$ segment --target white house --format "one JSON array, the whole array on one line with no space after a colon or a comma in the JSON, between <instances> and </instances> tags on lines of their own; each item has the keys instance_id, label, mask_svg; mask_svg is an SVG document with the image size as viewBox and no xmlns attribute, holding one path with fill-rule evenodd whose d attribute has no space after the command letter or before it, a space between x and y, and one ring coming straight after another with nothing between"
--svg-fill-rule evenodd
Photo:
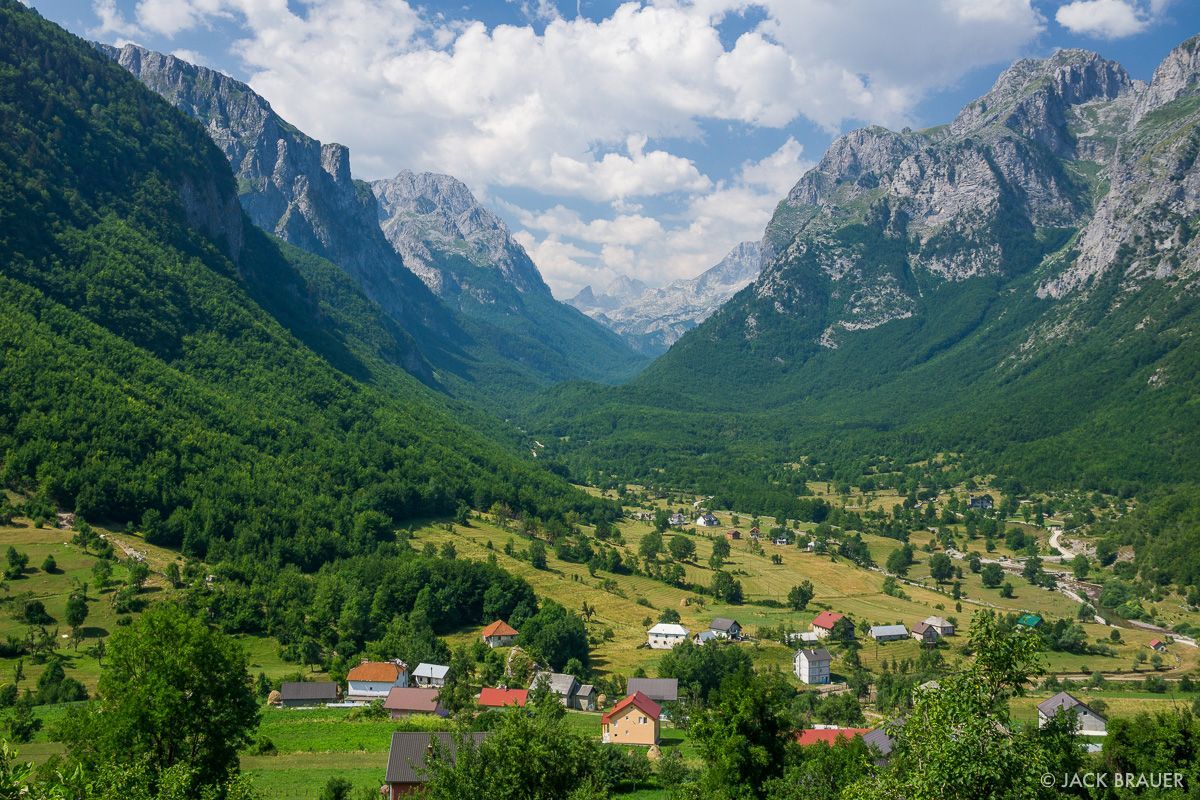
<instances>
[{"instance_id":1,"label":"white house","mask_svg":"<svg viewBox=\"0 0 1200 800\"><path fill-rule=\"evenodd\" d=\"M650 649L671 649L688 637L688 630L681 625L669 623L659 623L648 630L648 641Z\"/></svg>"},{"instance_id":2,"label":"white house","mask_svg":"<svg viewBox=\"0 0 1200 800\"><path fill-rule=\"evenodd\" d=\"M954 624L943 618L938 616L932 616L925 619L924 623L934 628L940 637L951 636L955 635L955 628Z\"/></svg>"},{"instance_id":3,"label":"white house","mask_svg":"<svg viewBox=\"0 0 1200 800\"><path fill-rule=\"evenodd\" d=\"M724 618L714 618L710 624L709 630L713 632L717 637L727 639L740 639L742 634L742 629L739 623L735 620Z\"/></svg>"},{"instance_id":4,"label":"white house","mask_svg":"<svg viewBox=\"0 0 1200 800\"><path fill-rule=\"evenodd\" d=\"M422 687L443 687L449 670L449 666L426 663L422 663L417 666L413 673L413 679L417 686Z\"/></svg>"},{"instance_id":5,"label":"white house","mask_svg":"<svg viewBox=\"0 0 1200 800\"><path fill-rule=\"evenodd\" d=\"M1077 721L1077 731L1080 735L1091 736L1106 736L1106 718L1091 709L1076 698L1065 692L1061 692L1037 705L1039 727L1044 727L1060 710L1075 714Z\"/></svg>"},{"instance_id":6,"label":"white house","mask_svg":"<svg viewBox=\"0 0 1200 800\"><path fill-rule=\"evenodd\" d=\"M799 649L794 656L794 672L801 681L807 684L827 684L831 682L830 673L831 656L825 648L818 648L814 649Z\"/></svg>"},{"instance_id":7,"label":"white house","mask_svg":"<svg viewBox=\"0 0 1200 800\"><path fill-rule=\"evenodd\" d=\"M408 686L408 668L402 661L375 662L364 660L347 672L347 700L366 702L387 697L391 689L397 687L403 688Z\"/></svg>"},{"instance_id":8,"label":"white house","mask_svg":"<svg viewBox=\"0 0 1200 800\"><path fill-rule=\"evenodd\" d=\"M681 527L687 524L687 518L682 513L676 512L669 519L669 524L673 527Z\"/></svg>"},{"instance_id":9,"label":"white house","mask_svg":"<svg viewBox=\"0 0 1200 800\"><path fill-rule=\"evenodd\" d=\"M905 639L909 638L909 631L903 624L896 624L894 625L886 625L872 626L869 632L869 636L877 642L881 642Z\"/></svg>"},{"instance_id":10,"label":"white house","mask_svg":"<svg viewBox=\"0 0 1200 800\"><path fill-rule=\"evenodd\" d=\"M720 522L711 512L706 512L698 518L695 523L699 527L714 527L719 526Z\"/></svg>"}]
</instances>

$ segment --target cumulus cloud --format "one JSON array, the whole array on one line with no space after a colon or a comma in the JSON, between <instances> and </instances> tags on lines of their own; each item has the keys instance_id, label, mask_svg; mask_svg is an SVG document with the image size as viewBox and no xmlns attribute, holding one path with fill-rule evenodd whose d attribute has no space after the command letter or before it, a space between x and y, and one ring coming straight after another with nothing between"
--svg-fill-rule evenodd
<instances>
[{"instance_id":1,"label":"cumulus cloud","mask_svg":"<svg viewBox=\"0 0 1200 800\"><path fill-rule=\"evenodd\" d=\"M1118 39L1141 33L1153 23L1167 4L1166 0L1155 0L1147 5L1131 0L1075 0L1060 7L1054 16L1058 23L1074 33L1106 39Z\"/></svg>"}]
</instances>

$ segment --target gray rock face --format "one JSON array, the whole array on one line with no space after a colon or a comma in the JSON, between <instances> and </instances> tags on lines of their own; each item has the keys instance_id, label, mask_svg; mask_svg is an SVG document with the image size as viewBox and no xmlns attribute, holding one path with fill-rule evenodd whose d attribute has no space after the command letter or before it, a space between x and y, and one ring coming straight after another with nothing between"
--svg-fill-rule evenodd
<instances>
[{"instance_id":1,"label":"gray rock face","mask_svg":"<svg viewBox=\"0 0 1200 800\"><path fill-rule=\"evenodd\" d=\"M468 188L460 181L448 175L402 171L393 178L372 182L371 188L378 203L378 220L387 239L409 267L435 293L444 298L466 293L480 303L495 302L494 285L478 280L476 269L495 273L519 292L550 293L536 267L522 247L513 240L506 226L494 213L480 205Z\"/></svg>"},{"instance_id":2,"label":"gray rock face","mask_svg":"<svg viewBox=\"0 0 1200 800\"><path fill-rule=\"evenodd\" d=\"M321 144L276 115L268 102L244 84L213 70L132 45L116 48L97 44L98 48L175 106L202 123L229 160L238 183L241 204L253 223L296 246L334 262L355 278L371 298L410 327L428 326L444 332L447 320L437 312L436 302L413 277L379 230L374 196L351 178L348 149L338 143Z\"/></svg>"},{"instance_id":3,"label":"gray rock face","mask_svg":"<svg viewBox=\"0 0 1200 800\"><path fill-rule=\"evenodd\" d=\"M687 331L699 325L739 291L749 285L759 273L761 262L760 246L754 242L743 242L738 245L719 263L695 278L677 281L661 288L648 288L639 281L624 278L597 296L589 285L568 302L609 327L623 337L636 349L649 355L658 355L665 351Z\"/></svg>"},{"instance_id":4,"label":"gray rock face","mask_svg":"<svg viewBox=\"0 0 1200 800\"><path fill-rule=\"evenodd\" d=\"M1144 141L1134 123L1167 99L1189 94L1195 84L1199 38L1183 45L1164 62L1150 87L1130 79L1122 66L1082 50L1063 50L1044 60L1021 59L1003 73L988 94L966 106L951 124L922 131L895 132L876 127L851 132L835 141L818 165L798 181L767 226L762 243L763 270L752 291L763 302L745 321L746 336L753 337L765 311L823 323L814 336L824 347L836 347L845 334L915 314L925 291L939 284L992 276L1007 279L1030 267L1029 258L1049 257L1053 245L1074 230L1081 230L1074 266L1045 281L1042 296L1062 296L1111 264L1125 237L1114 230L1127 225L1131 202L1162 204L1165 198L1129 176L1146 176ZM1169 190L1174 213L1187 213L1186 184ZM1164 174L1181 169L1179 157L1159 170ZM1171 234L1161 226L1154 230L1160 241ZM1129 202L1115 202L1125 192Z\"/></svg>"}]
</instances>

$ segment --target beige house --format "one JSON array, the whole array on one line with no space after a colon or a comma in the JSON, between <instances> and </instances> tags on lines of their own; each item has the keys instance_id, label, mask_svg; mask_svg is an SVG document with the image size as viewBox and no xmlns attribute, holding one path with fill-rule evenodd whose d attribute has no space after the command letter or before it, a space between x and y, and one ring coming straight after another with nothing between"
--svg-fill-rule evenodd
<instances>
[{"instance_id":1,"label":"beige house","mask_svg":"<svg viewBox=\"0 0 1200 800\"><path fill-rule=\"evenodd\" d=\"M661 708L642 692L638 691L622 699L607 713L602 717L602 743L634 745L656 745L659 741Z\"/></svg>"}]
</instances>

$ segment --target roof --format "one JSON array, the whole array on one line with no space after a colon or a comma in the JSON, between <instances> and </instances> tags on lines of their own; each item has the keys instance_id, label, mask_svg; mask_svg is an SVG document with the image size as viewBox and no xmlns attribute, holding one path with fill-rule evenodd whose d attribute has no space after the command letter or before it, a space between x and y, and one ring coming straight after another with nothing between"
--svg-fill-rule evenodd
<instances>
[{"instance_id":1,"label":"roof","mask_svg":"<svg viewBox=\"0 0 1200 800\"><path fill-rule=\"evenodd\" d=\"M505 622L501 620L497 620L485 627L482 632L482 637L503 636L515 636L519 635L517 631Z\"/></svg>"},{"instance_id":2,"label":"roof","mask_svg":"<svg viewBox=\"0 0 1200 800\"><path fill-rule=\"evenodd\" d=\"M550 691L556 694L564 696L569 695L573 689L578 690L578 681L573 675L561 673L540 672L535 674L531 683L530 688L531 690L543 676L547 676L549 681L549 687Z\"/></svg>"},{"instance_id":3,"label":"roof","mask_svg":"<svg viewBox=\"0 0 1200 800\"><path fill-rule=\"evenodd\" d=\"M716 634L710 630L704 630L697 633L695 637L701 644L716 639Z\"/></svg>"},{"instance_id":4,"label":"roof","mask_svg":"<svg viewBox=\"0 0 1200 800\"><path fill-rule=\"evenodd\" d=\"M870 746L874 746L879 752L881 756L886 757L890 755L894 747L894 741L883 728L877 728L863 735L863 742Z\"/></svg>"},{"instance_id":5,"label":"roof","mask_svg":"<svg viewBox=\"0 0 1200 800\"><path fill-rule=\"evenodd\" d=\"M911 633L921 635L923 636L927 631L937 631L936 627L927 622L919 622L912 625L911 629Z\"/></svg>"},{"instance_id":6,"label":"roof","mask_svg":"<svg viewBox=\"0 0 1200 800\"><path fill-rule=\"evenodd\" d=\"M653 719L658 719L661 712L660 706L640 691L629 695L620 701L607 713L602 716L602 723L607 724L617 715L628 707L632 706L637 708Z\"/></svg>"},{"instance_id":7,"label":"roof","mask_svg":"<svg viewBox=\"0 0 1200 800\"><path fill-rule=\"evenodd\" d=\"M1017 624L1029 627L1036 627L1042 623L1043 619L1040 615L1031 613L1026 613L1019 616L1017 620Z\"/></svg>"},{"instance_id":8,"label":"roof","mask_svg":"<svg viewBox=\"0 0 1200 800\"><path fill-rule=\"evenodd\" d=\"M835 624L846 616L840 613L829 611L822 611L813 619L812 626L825 629L832 629Z\"/></svg>"},{"instance_id":9,"label":"roof","mask_svg":"<svg viewBox=\"0 0 1200 800\"><path fill-rule=\"evenodd\" d=\"M714 618L709 626L710 630L723 631L731 631L735 626L739 628L742 626L734 620L725 618Z\"/></svg>"},{"instance_id":10,"label":"roof","mask_svg":"<svg viewBox=\"0 0 1200 800\"><path fill-rule=\"evenodd\" d=\"M811 661L831 660L831 656L828 650L824 648L817 648L813 649L799 649L795 655L799 656L803 655L806 660Z\"/></svg>"},{"instance_id":11,"label":"roof","mask_svg":"<svg viewBox=\"0 0 1200 800\"><path fill-rule=\"evenodd\" d=\"M796 741L802 746L806 746L821 743L832 745L839 739L848 740L868 733L870 729L862 728L837 728L835 729L808 729L797 732Z\"/></svg>"},{"instance_id":12,"label":"roof","mask_svg":"<svg viewBox=\"0 0 1200 800\"><path fill-rule=\"evenodd\" d=\"M336 682L286 682L281 685L280 696L282 701L301 700L324 701L337 699L338 689Z\"/></svg>"},{"instance_id":13,"label":"roof","mask_svg":"<svg viewBox=\"0 0 1200 800\"><path fill-rule=\"evenodd\" d=\"M597 693L593 684L581 684L575 694L585 696Z\"/></svg>"},{"instance_id":14,"label":"roof","mask_svg":"<svg viewBox=\"0 0 1200 800\"><path fill-rule=\"evenodd\" d=\"M444 679L448 673L449 667L444 665L440 665L427 663L420 663L413 673L414 677L438 679Z\"/></svg>"},{"instance_id":15,"label":"roof","mask_svg":"<svg viewBox=\"0 0 1200 800\"><path fill-rule=\"evenodd\" d=\"M678 700L678 678L630 678L627 683L627 693L631 695L637 692L642 693L653 700L660 702L670 702Z\"/></svg>"},{"instance_id":16,"label":"roof","mask_svg":"<svg viewBox=\"0 0 1200 800\"><path fill-rule=\"evenodd\" d=\"M1156 648L1161 645L1166 644L1162 640L1158 639L1154 639L1148 644L1152 648Z\"/></svg>"},{"instance_id":17,"label":"roof","mask_svg":"<svg viewBox=\"0 0 1200 800\"><path fill-rule=\"evenodd\" d=\"M481 690L478 702L480 706L497 708L509 706L526 706L528 690L524 689L509 689L486 687Z\"/></svg>"},{"instance_id":18,"label":"roof","mask_svg":"<svg viewBox=\"0 0 1200 800\"><path fill-rule=\"evenodd\" d=\"M651 635L668 636L687 636L688 632L686 628L679 624L665 623L658 623L649 629L648 633Z\"/></svg>"},{"instance_id":19,"label":"roof","mask_svg":"<svg viewBox=\"0 0 1200 800\"><path fill-rule=\"evenodd\" d=\"M392 683L396 681L402 672L406 672L407 668L394 662L378 662L364 661L347 673L347 681L382 682Z\"/></svg>"},{"instance_id":20,"label":"roof","mask_svg":"<svg viewBox=\"0 0 1200 800\"><path fill-rule=\"evenodd\" d=\"M424 783L426 779L425 771L426 761L434 742L452 761L456 754L457 746L453 733L445 732L393 732L391 741L385 778L385 783ZM487 731L463 734L462 740L477 748L488 735Z\"/></svg>"},{"instance_id":21,"label":"roof","mask_svg":"<svg viewBox=\"0 0 1200 800\"><path fill-rule=\"evenodd\" d=\"M422 713L435 713L439 710L438 699L439 690L434 688L406 687L393 687L384 702L383 707L390 711L400 711Z\"/></svg>"},{"instance_id":22,"label":"roof","mask_svg":"<svg viewBox=\"0 0 1200 800\"><path fill-rule=\"evenodd\" d=\"M937 627L954 627L952 623L942 617L936 616L930 616L925 619L923 623Z\"/></svg>"},{"instance_id":23,"label":"roof","mask_svg":"<svg viewBox=\"0 0 1200 800\"><path fill-rule=\"evenodd\" d=\"M1102 719L1105 718L1096 712L1073 696L1065 692L1060 692L1037 705L1038 710L1047 717L1052 717L1061 709L1070 710L1076 708L1081 708Z\"/></svg>"},{"instance_id":24,"label":"roof","mask_svg":"<svg viewBox=\"0 0 1200 800\"><path fill-rule=\"evenodd\" d=\"M869 633L872 637L887 636L909 636L909 631L903 624L894 624L892 625L879 625L871 627Z\"/></svg>"}]
</instances>

